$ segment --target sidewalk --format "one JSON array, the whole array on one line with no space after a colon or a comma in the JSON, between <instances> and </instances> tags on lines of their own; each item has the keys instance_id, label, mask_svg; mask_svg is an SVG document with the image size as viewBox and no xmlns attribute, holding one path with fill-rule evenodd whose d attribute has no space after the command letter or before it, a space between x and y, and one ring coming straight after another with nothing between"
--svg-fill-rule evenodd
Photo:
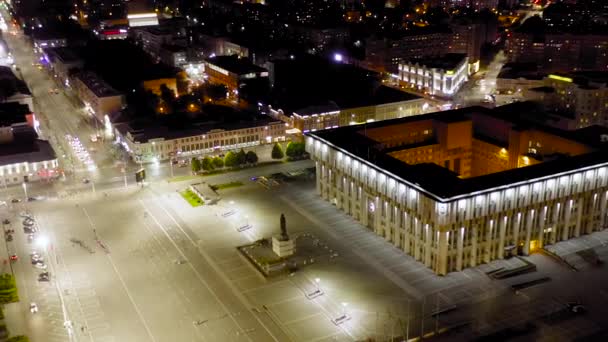
<instances>
[{"instance_id":1,"label":"sidewalk","mask_svg":"<svg viewBox=\"0 0 608 342\"><path fill-rule=\"evenodd\" d=\"M28 330L25 315L23 308L22 302L17 302L13 303L4 304L4 321L9 332L10 336L23 335L27 334ZM18 222L14 214L7 208L3 208L0 212L0 220L8 219L11 220L11 224L5 225L0 222L2 229L2 236L0 239L0 259L2 263L1 268L1 273L14 273L8 256L13 252L9 249L4 232L5 229L15 229L15 227L19 228ZM18 284L19 280L15 275L15 280L17 283L17 289L21 288L23 284Z\"/></svg>"}]
</instances>

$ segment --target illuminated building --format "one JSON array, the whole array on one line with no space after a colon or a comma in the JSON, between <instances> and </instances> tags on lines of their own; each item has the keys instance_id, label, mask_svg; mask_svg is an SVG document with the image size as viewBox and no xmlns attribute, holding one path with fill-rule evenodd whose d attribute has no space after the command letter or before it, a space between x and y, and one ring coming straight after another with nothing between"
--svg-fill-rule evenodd
<instances>
[{"instance_id":1,"label":"illuminated building","mask_svg":"<svg viewBox=\"0 0 608 342\"><path fill-rule=\"evenodd\" d=\"M441 275L517 254L527 255L544 246L603 229L606 225L608 189L608 128L596 126L574 131L565 131L528 121L525 113L497 108L470 107L462 109L308 133L305 146L316 164L316 184L318 194L406 253Z\"/></svg>"},{"instance_id":2,"label":"illuminated building","mask_svg":"<svg viewBox=\"0 0 608 342\"><path fill-rule=\"evenodd\" d=\"M59 80L60 83L67 87L70 87L69 76L71 72L82 69L84 66L84 61L74 49L66 47L45 49L45 57L49 62L51 69Z\"/></svg>"},{"instance_id":3,"label":"illuminated building","mask_svg":"<svg viewBox=\"0 0 608 342\"><path fill-rule=\"evenodd\" d=\"M236 122L222 122L222 120L209 121L204 118L175 118L180 124L169 124L158 121L154 122L120 123L114 124L116 134L118 140L136 162L150 162L166 160L174 157L189 158L196 156L212 155L224 151L250 147L286 140L286 127L283 122L267 117L242 115L243 120ZM191 120L189 126L182 123L187 120ZM209 110L203 107L203 111Z\"/></svg>"},{"instance_id":4,"label":"illuminated building","mask_svg":"<svg viewBox=\"0 0 608 342\"><path fill-rule=\"evenodd\" d=\"M57 167L58 165L56 155L48 141L38 139L35 129L37 125L34 114L30 112L29 108L25 105L14 103L0 104L0 185L17 184L44 179L48 180L58 176Z\"/></svg>"},{"instance_id":5,"label":"illuminated building","mask_svg":"<svg viewBox=\"0 0 608 342\"><path fill-rule=\"evenodd\" d=\"M377 71L381 71L392 72L396 71L399 64L412 59L417 59L430 56L439 56L447 53L452 38L452 34L450 30L442 30L434 28L416 28L412 33L404 34L400 37L370 38L366 39L365 58L363 64L366 68Z\"/></svg>"},{"instance_id":6,"label":"illuminated building","mask_svg":"<svg viewBox=\"0 0 608 342\"><path fill-rule=\"evenodd\" d=\"M208 76L208 80L210 83L221 84L225 85L231 93L238 92L238 90L242 84L248 80L259 79L268 79L269 74L266 69L253 64L249 59L236 56L216 56L205 59L205 72Z\"/></svg>"},{"instance_id":7,"label":"illuminated building","mask_svg":"<svg viewBox=\"0 0 608 342\"><path fill-rule=\"evenodd\" d=\"M399 80L401 84L433 95L444 97L452 97L468 79L469 74L469 68L468 57L464 54L451 53L440 57L414 60L399 65Z\"/></svg>"},{"instance_id":8,"label":"illuminated building","mask_svg":"<svg viewBox=\"0 0 608 342\"><path fill-rule=\"evenodd\" d=\"M27 105L32 111L33 107L33 97L26 83L22 80L16 77L11 67L0 66L0 81L4 83L3 96L0 102L5 103L9 103L14 102Z\"/></svg>"},{"instance_id":9,"label":"illuminated building","mask_svg":"<svg viewBox=\"0 0 608 342\"><path fill-rule=\"evenodd\" d=\"M100 122L104 122L106 117L118 112L124 107L124 96L110 86L95 74L91 72L84 71L78 73L72 77L72 87L85 106L85 108L89 113L97 118Z\"/></svg>"}]
</instances>

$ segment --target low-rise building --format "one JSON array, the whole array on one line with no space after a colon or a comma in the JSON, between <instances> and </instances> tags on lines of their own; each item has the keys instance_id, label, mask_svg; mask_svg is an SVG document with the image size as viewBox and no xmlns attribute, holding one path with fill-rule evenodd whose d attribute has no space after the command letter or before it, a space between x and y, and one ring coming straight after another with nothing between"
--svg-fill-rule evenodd
<instances>
[{"instance_id":1,"label":"low-rise building","mask_svg":"<svg viewBox=\"0 0 608 342\"><path fill-rule=\"evenodd\" d=\"M205 72L208 76L208 81L211 83L222 84L226 86L230 92L237 92L241 85L248 80L264 78L268 79L269 74L267 69L258 66L251 63L249 59L236 56L216 56L205 60Z\"/></svg>"},{"instance_id":2,"label":"low-rise building","mask_svg":"<svg viewBox=\"0 0 608 342\"><path fill-rule=\"evenodd\" d=\"M0 82L4 85L0 91L1 98L0 102L7 103L16 102L22 104L26 104L30 110L33 110L33 100L31 92L24 81L16 77L11 67L0 66Z\"/></svg>"},{"instance_id":3,"label":"low-rise building","mask_svg":"<svg viewBox=\"0 0 608 342\"><path fill-rule=\"evenodd\" d=\"M59 47L63 47L67 46L67 39L64 35L57 33L45 31L37 30L32 34L32 38L35 50L42 52L43 49Z\"/></svg>"},{"instance_id":4,"label":"low-rise building","mask_svg":"<svg viewBox=\"0 0 608 342\"><path fill-rule=\"evenodd\" d=\"M86 110L97 118L100 122L106 122L106 116L119 112L124 106L124 99L123 95L114 89L94 73L87 71L83 71L74 75L72 83L72 87L85 106Z\"/></svg>"},{"instance_id":5,"label":"low-rise building","mask_svg":"<svg viewBox=\"0 0 608 342\"><path fill-rule=\"evenodd\" d=\"M51 180L59 175L57 159L54 151L48 141L38 139L35 129L36 123L34 115L25 104L9 103L0 105L0 186L4 186L39 180Z\"/></svg>"},{"instance_id":6,"label":"low-rise building","mask_svg":"<svg viewBox=\"0 0 608 342\"><path fill-rule=\"evenodd\" d=\"M337 99L326 104L309 106L295 110L286 120L291 127L303 132L313 131L391 119L421 114L430 109L429 101L421 97L381 85L371 96L364 98Z\"/></svg>"},{"instance_id":7,"label":"low-rise building","mask_svg":"<svg viewBox=\"0 0 608 342\"><path fill-rule=\"evenodd\" d=\"M70 86L69 80L71 72L82 69L84 66L84 61L74 49L67 47L58 48L44 49L45 57L49 62L50 66L60 83L68 87Z\"/></svg>"},{"instance_id":8,"label":"low-rise building","mask_svg":"<svg viewBox=\"0 0 608 342\"><path fill-rule=\"evenodd\" d=\"M470 74L467 54L451 53L440 57L419 59L410 61L399 65L399 80L401 85L421 91L433 95L441 97L451 97L455 95L463 84L467 81Z\"/></svg>"},{"instance_id":9,"label":"low-rise building","mask_svg":"<svg viewBox=\"0 0 608 342\"><path fill-rule=\"evenodd\" d=\"M215 154L220 152L282 141L286 140L286 127L283 122L266 116L248 116L247 120L241 120L229 122L210 121L204 118L190 118L184 117L174 118L172 122L163 121L131 122L118 123L114 125L117 138L120 143L136 162L156 162L173 158L187 158Z\"/></svg>"}]
</instances>

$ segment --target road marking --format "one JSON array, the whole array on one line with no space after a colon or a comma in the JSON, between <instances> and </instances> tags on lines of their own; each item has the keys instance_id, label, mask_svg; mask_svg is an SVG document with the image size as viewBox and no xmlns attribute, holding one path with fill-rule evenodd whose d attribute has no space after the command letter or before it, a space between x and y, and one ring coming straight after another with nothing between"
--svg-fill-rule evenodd
<instances>
[{"instance_id":1,"label":"road marking","mask_svg":"<svg viewBox=\"0 0 608 342\"><path fill-rule=\"evenodd\" d=\"M183 252L156 218L152 213L152 212L144 203L140 198L139 201L142 206L148 213L148 217L152 218L168 239L179 253L183 259L187 261L188 266L192 269L197 277L206 288L210 292L214 298L226 313L230 312L223 302L222 302L217 294L210 287L199 272L193 265L188 258ZM234 317L230 316L231 320L235 323L239 330L243 330L243 328ZM190 237L186 235L189 240L194 243ZM247 336L248 341L252 341L250 337Z\"/></svg>"},{"instance_id":2,"label":"road marking","mask_svg":"<svg viewBox=\"0 0 608 342\"><path fill-rule=\"evenodd\" d=\"M160 248L164 251L166 255L169 255L169 252L163 245L160 241L151 230L147 222L144 221L143 224L145 228L152 237L157 243ZM182 294L186 301L192 304L191 300L185 295L185 292L183 288L178 288L178 289ZM196 335L201 337L200 338L204 341L208 340L200 333L199 329L194 329ZM154 267L154 269L160 273L161 271L159 266ZM167 286L172 292L173 288L168 281L169 284L165 286ZM155 246L151 245L151 249L156 250Z\"/></svg>"},{"instance_id":3,"label":"road marking","mask_svg":"<svg viewBox=\"0 0 608 342\"><path fill-rule=\"evenodd\" d=\"M227 284L231 291L241 302L241 303L246 309L254 318L268 333L275 341L279 341L275 335L265 326L258 316L253 313L250 309L253 305L248 301L238 289L236 289L232 283L223 272L219 269L215 263L193 240L184 230L181 226L175 219L167 210L162 204L160 207L175 224L197 250L205 259L211 267L223 280ZM282 330L280 326L277 327ZM243 330L240 326L241 330Z\"/></svg>"},{"instance_id":4,"label":"road marking","mask_svg":"<svg viewBox=\"0 0 608 342\"><path fill-rule=\"evenodd\" d=\"M120 274L110 254L105 254L113 268L118 278L130 301L139 317L147 332L152 341L157 342L153 335L140 310L133 298L124 280ZM89 222L92 228L96 230L96 227L94 223L85 208L82 205L81 207Z\"/></svg>"}]
</instances>

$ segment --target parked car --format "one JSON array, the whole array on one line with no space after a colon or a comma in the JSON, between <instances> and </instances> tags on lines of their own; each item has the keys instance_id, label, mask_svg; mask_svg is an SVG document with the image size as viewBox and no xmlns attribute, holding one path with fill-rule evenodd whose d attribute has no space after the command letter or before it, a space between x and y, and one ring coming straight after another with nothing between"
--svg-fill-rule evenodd
<instances>
[{"instance_id":1,"label":"parked car","mask_svg":"<svg viewBox=\"0 0 608 342\"><path fill-rule=\"evenodd\" d=\"M16 198L15 198L11 200L11 203L17 203L21 202L21 200Z\"/></svg>"},{"instance_id":2,"label":"parked car","mask_svg":"<svg viewBox=\"0 0 608 342\"><path fill-rule=\"evenodd\" d=\"M12 222L8 219L4 219L3 222L3 224L7 225L11 223Z\"/></svg>"},{"instance_id":3,"label":"parked car","mask_svg":"<svg viewBox=\"0 0 608 342\"><path fill-rule=\"evenodd\" d=\"M36 313L38 312L38 308L36 303L32 302L31 304L30 302L30 312L32 313Z\"/></svg>"},{"instance_id":4,"label":"parked car","mask_svg":"<svg viewBox=\"0 0 608 342\"><path fill-rule=\"evenodd\" d=\"M18 256L15 254L13 254L8 258L12 261L16 261L18 260Z\"/></svg>"},{"instance_id":5,"label":"parked car","mask_svg":"<svg viewBox=\"0 0 608 342\"><path fill-rule=\"evenodd\" d=\"M39 269L47 269L47 265L43 263L37 263L33 265L35 266L35 267Z\"/></svg>"}]
</instances>

